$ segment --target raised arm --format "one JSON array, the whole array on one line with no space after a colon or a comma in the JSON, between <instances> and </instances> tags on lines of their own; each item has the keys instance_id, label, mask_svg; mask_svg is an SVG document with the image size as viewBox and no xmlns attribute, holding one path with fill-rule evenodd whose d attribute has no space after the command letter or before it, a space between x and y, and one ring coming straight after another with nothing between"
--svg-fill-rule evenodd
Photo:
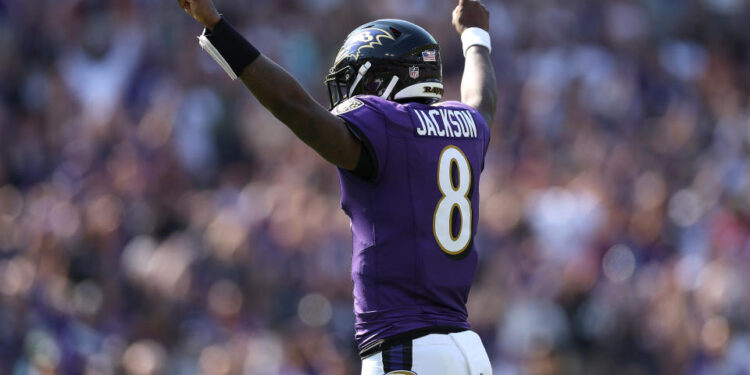
<instances>
[{"instance_id":1,"label":"raised arm","mask_svg":"<svg viewBox=\"0 0 750 375\"><path fill-rule=\"evenodd\" d=\"M361 142L353 136L342 119L330 113L313 99L293 77L282 68L261 54L239 72L238 76L264 107L283 123L301 140L311 147L326 160L339 167L349 170L356 170L362 149ZM211 32L222 19L211 0L177 0L181 7L190 15L206 27Z\"/></svg>"},{"instance_id":2,"label":"raised arm","mask_svg":"<svg viewBox=\"0 0 750 375\"><path fill-rule=\"evenodd\" d=\"M278 119L294 132L297 137L308 145L328 161L335 165L344 169L354 170L357 165L361 150L361 144L346 127L344 120L330 113L312 98L300 85L296 80L278 65L262 55L244 70L240 78L246 86L260 102L266 108Z\"/></svg>"},{"instance_id":3,"label":"raised arm","mask_svg":"<svg viewBox=\"0 0 750 375\"><path fill-rule=\"evenodd\" d=\"M497 96L497 87L495 75L490 56L490 49L480 44L472 45L465 50L465 65L461 85L461 101L466 104L478 110L484 118L487 124L491 126L496 112ZM478 30L467 30L471 28L479 28L485 32L489 32L489 12L480 2L472 0L460 0L453 13L453 25L465 44L469 43L464 32L470 33L474 32L482 33ZM489 36L486 41L489 42Z\"/></svg>"}]
</instances>

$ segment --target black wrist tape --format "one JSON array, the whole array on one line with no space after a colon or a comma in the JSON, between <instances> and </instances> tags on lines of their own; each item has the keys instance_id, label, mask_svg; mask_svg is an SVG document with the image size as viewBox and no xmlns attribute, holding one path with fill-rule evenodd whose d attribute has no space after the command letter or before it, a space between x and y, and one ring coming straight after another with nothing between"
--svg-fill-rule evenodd
<instances>
[{"instance_id":1,"label":"black wrist tape","mask_svg":"<svg viewBox=\"0 0 750 375\"><path fill-rule=\"evenodd\" d=\"M250 43L230 24L226 21L224 17L223 16L211 31L205 30L204 35L218 51L226 61L237 76L241 76L243 69L260 56L260 52Z\"/></svg>"}]
</instances>

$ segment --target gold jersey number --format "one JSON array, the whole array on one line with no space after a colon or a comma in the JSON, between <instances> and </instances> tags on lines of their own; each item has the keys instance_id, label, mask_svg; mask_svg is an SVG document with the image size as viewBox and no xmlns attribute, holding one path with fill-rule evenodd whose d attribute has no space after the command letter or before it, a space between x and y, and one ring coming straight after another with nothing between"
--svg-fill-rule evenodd
<instances>
[{"instance_id":1,"label":"gold jersey number","mask_svg":"<svg viewBox=\"0 0 750 375\"><path fill-rule=\"evenodd\" d=\"M471 203L468 196L471 188L472 180L472 174L469 162L464 153L457 146L449 145L442 150L438 161L437 181L442 197L437 204L433 219L433 230L436 241L443 251L450 255L458 255L465 251L471 241L472 225L472 214ZM456 209L460 218L460 229L453 228L454 221L453 219ZM455 170L456 181L453 180Z\"/></svg>"}]
</instances>

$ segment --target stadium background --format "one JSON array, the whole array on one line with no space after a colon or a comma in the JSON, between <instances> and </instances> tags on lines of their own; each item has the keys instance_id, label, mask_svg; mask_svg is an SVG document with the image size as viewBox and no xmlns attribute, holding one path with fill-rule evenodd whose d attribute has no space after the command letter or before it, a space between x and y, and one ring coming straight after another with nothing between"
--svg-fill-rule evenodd
<instances>
[{"instance_id":1,"label":"stadium background","mask_svg":"<svg viewBox=\"0 0 750 375\"><path fill-rule=\"evenodd\" d=\"M264 110L239 83L233 83L196 44L200 27L170 0L79 1L0 0L0 374L354 374L360 368L353 345L349 223L339 206L336 173ZM580 0L570 1L488 0L501 100L480 191L482 212L477 242L482 261L469 303L472 327L482 336L498 374L750 374L750 163L750 65L748 60L750 5L744 0ZM449 18L454 1L402 1L286 0L282 1L219 1L218 8L262 50L295 75L322 103L326 101L322 80L339 45L349 30L370 19L394 16L411 20L431 31L442 45L447 98L458 98L462 56Z\"/></svg>"}]
</instances>

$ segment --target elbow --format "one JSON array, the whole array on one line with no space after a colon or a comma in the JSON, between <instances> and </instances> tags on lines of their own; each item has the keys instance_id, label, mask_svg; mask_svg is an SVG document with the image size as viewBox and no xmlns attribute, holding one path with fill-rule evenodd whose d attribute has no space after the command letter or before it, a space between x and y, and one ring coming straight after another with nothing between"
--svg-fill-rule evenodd
<instances>
[{"instance_id":1,"label":"elbow","mask_svg":"<svg viewBox=\"0 0 750 375\"><path fill-rule=\"evenodd\" d=\"M284 95L277 95L273 100L263 103L274 116L293 130L299 126L298 122L304 122L312 116L313 109L312 106L316 104L305 92L300 92L291 90Z\"/></svg>"},{"instance_id":2,"label":"elbow","mask_svg":"<svg viewBox=\"0 0 750 375\"><path fill-rule=\"evenodd\" d=\"M497 93L493 93L487 97L482 103L479 110L481 112L487 117L488 126L494 118L497 110Z\"/></svg>"},{"instance_id":3,"label":"elbow","mask_svg":"<svg viewBox=\"0 0 750 375\"><path fill-rule=\"evenodd\" d=\"M307 102L307 96L305 92L301 92L298 90L291 90L286 93L277 95L275 99L269 103L268 109L275 114L279 114L283 116L285 114L295 114L297 118L301 113L305 111Z\"/></svg>"},{"instance_id":4,"label":"elbow","mask_svg":"<svg viewBox=\"0 0 750 375\"><path fill-rule=\"evenodd\" d=\"M483 103L487 111L491 112L493 118L497 110L498 94L498 90L496 85L488 85L485 91L484 95L486 98Z\"/></svg>"},{"instance_id":5,"label":"elbow","mask_svg":"<svg viewBox=\"0 0 750 375\"><path fill-rule=\"evenodd\" d=\"M465 98L462 102L474 108L481 113L488 126L492 123L496 113L497 107L497 91L490 90L486 92L472 97Z\"/></svg>"}]
</instances>

